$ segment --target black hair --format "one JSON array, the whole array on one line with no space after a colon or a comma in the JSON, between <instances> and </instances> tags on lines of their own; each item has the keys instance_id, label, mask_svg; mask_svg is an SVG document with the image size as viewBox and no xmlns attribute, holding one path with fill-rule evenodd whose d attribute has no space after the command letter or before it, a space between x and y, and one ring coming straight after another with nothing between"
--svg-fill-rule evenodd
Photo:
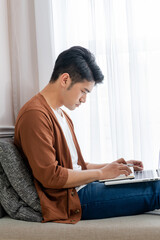
<instances>
[{"instance_id":1,"label":"black hair","mask_svg":"<svg viewBox=\"0 0 160 240\"><path fill-rule=\"evenodd\" d=\"M78 82L82 82L85 80L90 81L94 81L96 86L97 83L101 83L103 81L104 77L101 70L97 64L94 56L90 51L80 46L74 46L62 52L58 57L56 61L50 81L50 83L52 83L56 81L60 75L64 73L68 73L69 74L72 81L72 85Z\"/></svg>"}]
</instances>

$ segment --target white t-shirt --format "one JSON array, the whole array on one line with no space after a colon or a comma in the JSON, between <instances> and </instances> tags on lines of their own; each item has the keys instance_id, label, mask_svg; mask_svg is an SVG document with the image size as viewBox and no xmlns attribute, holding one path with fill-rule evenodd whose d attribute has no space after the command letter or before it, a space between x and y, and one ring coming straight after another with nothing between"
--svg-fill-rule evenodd
<instances>
[{"instance_id":1,"label":"white t-shirt","mask_svg":"<svg viewBox=\"0 0 160 240\"><path fill-rule=\"evenodd\" d=\"M76 148L74 143L73 140L71 132L66 119L61 109L58 109L57 111L52 108L53 111L56 116L59 123L62 129L68 146L71 156L73 168L73 170L82 170L82 168L79 164L78 166L78 156ZM79 187L76 187L77 192L78 191L83 187L87 185L83 185Z\"/></svg>"}]
</instances>

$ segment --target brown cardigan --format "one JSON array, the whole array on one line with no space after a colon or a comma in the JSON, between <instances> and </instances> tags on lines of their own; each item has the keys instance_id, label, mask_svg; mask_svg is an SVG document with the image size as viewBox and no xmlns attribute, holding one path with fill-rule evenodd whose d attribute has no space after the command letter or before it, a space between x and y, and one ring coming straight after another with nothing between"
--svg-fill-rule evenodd
<instances>
[{"instance_id":1,"label":"brown cardigan","mask_svg":"<svg viewBox=\"0 0 160 240\"><path fill-rule=\"evenodd\" d=\"M18 115L15 128L15 144L23 153L28 161L33 173L35 184L40 200L42 209L43 221L45 222L50 221L66 223L75 223L81 219L81 207L78 195L75 188L66 189L62 188L66 183L68 176L67 168L72 170L72 163L70 153L64 136L61 128L53 112L44 98L40 93L39 93L23 106ZM74 131L72 122L66 113L64 112L72 134L78 156L78 164L81 165L83 170L86 169L86 165L83 159Z\"/></svg>"}]
</instances>

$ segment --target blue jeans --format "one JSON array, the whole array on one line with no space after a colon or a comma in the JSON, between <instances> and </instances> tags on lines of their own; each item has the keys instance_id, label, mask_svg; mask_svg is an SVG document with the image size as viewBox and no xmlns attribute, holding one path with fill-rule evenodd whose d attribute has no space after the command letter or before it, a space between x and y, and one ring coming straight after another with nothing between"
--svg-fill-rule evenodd
<instances>
[{"instance_id":1,"label":"blue jeans","mask_svg":"<svg viewBox=\"0 0 160 240\"><path fill-rule=\"evenodd\" d=\"M80 199L82 210L82 220L93 219L109 218L110 217L125 216L139 214L149 211L155 210L160 208L160 181L155 181L153 182L148 182L128 184L109 186L105 186L104 183L94 182L90 183L85 187L81 189L78 193Z\"/></svg>"}]
</instances>

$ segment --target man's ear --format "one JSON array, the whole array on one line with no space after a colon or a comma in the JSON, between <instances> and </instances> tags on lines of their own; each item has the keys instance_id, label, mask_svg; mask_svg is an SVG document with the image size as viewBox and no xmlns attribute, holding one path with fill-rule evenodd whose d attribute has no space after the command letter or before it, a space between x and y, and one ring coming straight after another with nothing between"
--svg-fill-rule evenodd
<instances>
[{"instance_id":1,"label":"man's ear","mask_svg":"<svg viewBox=\"0 0 160 240\"><path fill-rule=\"evenodd\" d=\"M71 82L70 75L67 73L63 73L60 78L61 80L61 86L66 88L67 87L68 89L68 85L69 86Z\"/></svg>"}]
</instances>

